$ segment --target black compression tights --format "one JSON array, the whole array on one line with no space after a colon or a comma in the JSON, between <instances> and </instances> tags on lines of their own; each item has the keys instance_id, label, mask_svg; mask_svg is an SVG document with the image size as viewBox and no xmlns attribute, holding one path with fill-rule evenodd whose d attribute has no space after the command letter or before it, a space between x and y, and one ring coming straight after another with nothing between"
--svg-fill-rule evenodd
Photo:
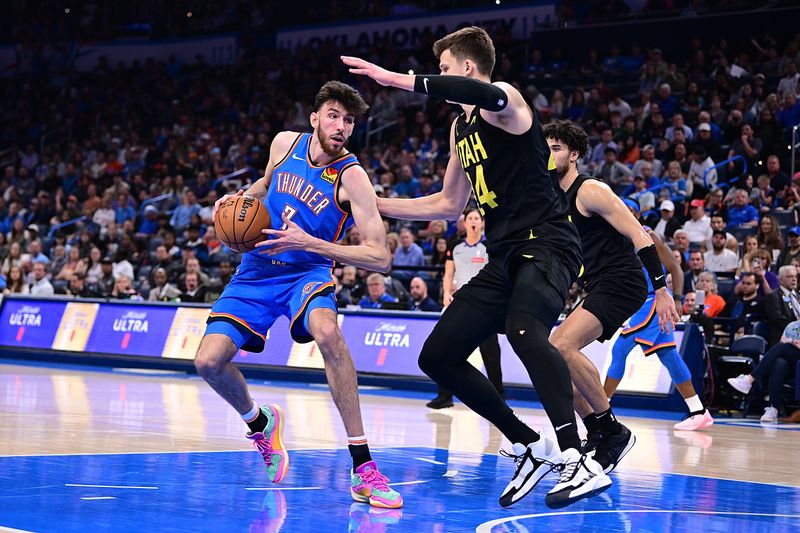
<instances>
[{"instance_id":1,"label":"black compression tights","mask_svg":"<svg viewBox=\"0 0 800 533\"><path fill-rule=\"evenodd\" d=\"M510 441L528 444L539 439L538 434L517 418L486 377L466 360L482 340L496 332L496 321L464 301L456 299L450 306L425 343L419 358L419 367L438 384L450 390L472 410L495 425ZM578 448L580 444L572 404L572 387L567 366L560 354L548 341L550 330L534 316L524 312L510 312L506 321L509 341L525 367L553 426L559 428L556 432L561 449Z\"/></svg>"}]
</instances>

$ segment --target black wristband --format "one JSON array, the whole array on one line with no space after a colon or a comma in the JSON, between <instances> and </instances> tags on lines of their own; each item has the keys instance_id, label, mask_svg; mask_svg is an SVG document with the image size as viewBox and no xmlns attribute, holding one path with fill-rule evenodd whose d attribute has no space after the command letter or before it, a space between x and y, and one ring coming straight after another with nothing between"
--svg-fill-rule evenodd
<instances>
[{"instance_id":1,"label":"black wristband","mask_svg":"<svg viewBox=\"0 0 800 533\"><path fill-rule=\"evenodd\" d=\"M650 279L652 285L655 291L666 286L666 275L656 249L655 245L650 245L639 250L637 254Z\"/></svg>"},{"instance_id":2,"label":"black wristband","mask_svg":"<svg viewBox=\"0 0 800 533\"><path fill-rule=\"evenodd\" d=\"M424 75L415 75L414 91L461 104L474 105L492 112L498 112L504 109L508 102L506 93L501 89L493 84L462 76Z\"/></svg>"}]
</instances>

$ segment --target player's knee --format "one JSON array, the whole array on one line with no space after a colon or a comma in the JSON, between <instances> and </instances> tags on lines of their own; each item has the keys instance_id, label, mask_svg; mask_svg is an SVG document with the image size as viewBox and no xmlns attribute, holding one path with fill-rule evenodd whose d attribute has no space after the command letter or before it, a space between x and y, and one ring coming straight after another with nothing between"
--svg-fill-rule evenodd
<instances>
[{"instance_id":1,"label":"player's knee","mask_svg":"<svg viewBox=\"0 0 800 533\"><path fill-rule=\"evenodd\" d=\"M441 370L445 356L453 347L452 345L448 346L447 335L442 329L437 326L425 342L419 356L418 361L419 368L428 376L435 379Z\"/></svg>"},{"instance_id":2,"label":"player's knee","mask_svg":"<svg viewBox=\"0 0 800 533\"><path fill-rule=\"evenodd\" d=\"M194 359L195 368L200 376L207 381L211 381L222 372L225 366L232 358L232 354L226 353L231 351L235 354L236 347L229 341L231 350L227 350L225 346L213 341L207 337L203 339Z\"/></svg>"},{"instance_id":3,"label":"player's knee","mask_svg":"<svg viewBox=\"0 0 800 533\"><path fill-rule=\"evenodd\" d=\"M325 360L332 360L345 355L343 350L344 342L339 328L335 320L322 320L315 324L313 336Z\"/></svg>"},{"instance_id":4,"label":"player's knee","mask_svg":"<svg viewBox=\"0 0 800 533\"><path fill-rule=\"evenodd\" d=\"M215 377L221 373L226 362L224 358L222 358L208 350L199 349L195 357L194 364L199 375L206 381L213 381Z\"/></svg>"},{"instance_id":5,"label":"player's knee","mask_svg":"<svg viewBox=\"0 0 800 533\"><path fill-rule=\"evenodd\" d=\"M507 339L517 354L526 353L535 347L541 346L547 343L547 331L543 324L532 315L526 313L512 312L508 315L506 322Z\"/></svg>"}]
</instances>

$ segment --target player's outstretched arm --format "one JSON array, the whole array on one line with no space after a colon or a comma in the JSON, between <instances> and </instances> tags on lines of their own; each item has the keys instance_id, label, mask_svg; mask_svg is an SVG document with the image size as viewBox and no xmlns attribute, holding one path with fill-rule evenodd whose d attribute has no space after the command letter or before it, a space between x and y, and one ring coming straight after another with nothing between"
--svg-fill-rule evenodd
<instances>
[{"instance_id":1,"label":"player's outstretched arm","mask_svg":"<svg viewBox=\"0 0 800 533\"><path fill-rule=\"evenodd\" d=\"M461 215L470 197L471 189L469 181L456 155L454 135L455 122L451 125L450 142L450 151L451 155L442 182L442 190L429 196L411 199L385 198L378 198L378 207L382 215L394 218L408 220L455 220Z\"/></svg>"},{"instance_id":2,"label":"player's outstretched arm","mask_svg":"<svg viewBox=\"0 0 800 533\"><path fill-rule=\"evenodd\" d=\"M478 106L481 110L481 114L490 122L515 134L520 134L530 128L532 122L533 114L525 100L515 88L504 82L492 83L469 77L450 75L413 75L389 71L379 66L357 57L341 56L342 61L350 67L349 71L354 74L368 76L381 85L412 91L460 104Z\"/></svg>"},{"instance_id":3,"label":"player's outstretched arm","mask_svg":"<svg viewBox=\"0 0 800 533\"><path fill-rule=\"evenodd\" d=\"M282 218L286 226L285 230L264 229L263 233L274 237L255 244L269 255L273 255L292 250L302 250L319 254L338 262L374 271L387 272L391 264L391 257L386 242L386 235L383 223L377 208L374 189L365 171L359 166L349 167L340 178L342 180L341 201L349 201L355 224L363 238L363 244L355 246L343 246L311 236L283 214Z\"/></svg>"},{"instance_id":4,"label":"player's outstretched arm","mask_svg":"<svg viewBox=\"0 0 800 533\"><path fill-rule=\"evenodd\" d=\"M589 180L582 185L578 192L576 205L582 213L601 216L619 232L631 240L656 292L656 309L661 330L665 332L671 331L680 318L676 311L675 306L666 289L666 282L662 264L655 246L651 237L630 212L621 199L605 184L596 180Z\"/></svg>"}]
</instances>

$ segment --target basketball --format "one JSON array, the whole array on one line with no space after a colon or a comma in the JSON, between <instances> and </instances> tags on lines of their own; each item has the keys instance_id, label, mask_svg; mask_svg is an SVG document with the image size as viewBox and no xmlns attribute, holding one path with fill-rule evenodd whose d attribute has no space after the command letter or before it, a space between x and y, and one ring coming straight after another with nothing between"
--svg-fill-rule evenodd
<instances>
[{"instance_id":1,"label":"basketball","mask_svg":"<svg viewBox=\"0 0 800 533\"><path fill-rule=\"evenodd\" d=\"M230 198L222 204L217 212L214 224L217 236L224 245L233 250L240 253L252 251L257 243L265 240L266 236L261 231L270 227L270 216L265 206L257 198L242 195Z\"/></svg>"}]
</instances>

